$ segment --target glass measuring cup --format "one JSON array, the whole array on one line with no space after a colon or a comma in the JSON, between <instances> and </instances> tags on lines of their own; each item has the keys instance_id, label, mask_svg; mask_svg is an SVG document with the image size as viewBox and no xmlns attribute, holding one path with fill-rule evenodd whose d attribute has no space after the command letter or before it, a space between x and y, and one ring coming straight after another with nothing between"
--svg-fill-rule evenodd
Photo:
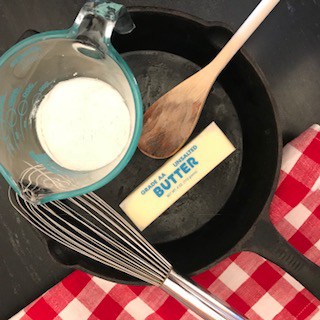
<instances>
[{"instance_id":1,"label":"glass measuring cup","mask_svg":"<svg viewBox=\"0 0 320 320\"><path fill-rule=\"evenodd\" d=\"M130 16L122 5L106 1L99 0L86 3L79 13L74 23L70 29L40 33L18 43L4 54L0 59L0 172L16 192L29 201L36 203L40 203L77 196L98 189L109 182L120 173L129 161L136 149L141 132L143 114L140 94L136 81L127 65L113 47L110 40L113 30L122 33L131 32L134 26ZM109 164L99 169L91 171L76 171L68 170L60 166L51 159L42 148L36 133L35 117L39 104L48 92L58 83L75 77L84 77L98 79L108 83L118 91L124 100L129 110L131 122L130 137L126 146L120 156Z\"/></svg>"}]
</instances>

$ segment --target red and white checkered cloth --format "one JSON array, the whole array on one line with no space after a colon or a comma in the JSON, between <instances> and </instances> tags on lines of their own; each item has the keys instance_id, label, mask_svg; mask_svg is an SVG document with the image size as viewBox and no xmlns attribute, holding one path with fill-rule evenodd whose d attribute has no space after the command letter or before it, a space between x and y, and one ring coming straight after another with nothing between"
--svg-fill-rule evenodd
<instances>
[{"instance_id":1,"label":"red and white checkered cloth","mask_svg":"<svg viewBox=\"0 0 320 320\"><path fill-rule=\"evenodd\" d=\"M194 314L187 310L179 303L158 288L152 287L139 287L120 285L106 281L79 271L75 271L69 276L15 316L11 320L86 320L130 320L134 319L141 320L145 319L152 320L192 320L197 318ZM320 320L320 301L311 294L299 283L277 266L267 261L254 253L244 252L232 256L209 270L195 277L194 280L244 314L250 319L305 319ZM270 212L271 220L282 235L298 250L315 263L320 264L320 126L314 125L284 148L283 161L279 185L272 203Z\"/></svg>"}]
</instances>

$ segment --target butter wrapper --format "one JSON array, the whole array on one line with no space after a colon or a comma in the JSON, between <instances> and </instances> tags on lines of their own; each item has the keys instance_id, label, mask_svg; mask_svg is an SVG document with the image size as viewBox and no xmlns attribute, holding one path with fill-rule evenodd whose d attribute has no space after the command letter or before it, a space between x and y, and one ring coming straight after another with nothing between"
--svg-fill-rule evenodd
<instances>
[{"instance_id":1,"label":"butter wrapper","mask_svg":"<svg viewBox=\"0 0 320 320\"><path fill-rule=\"evenodd\" d=\"M189 190L232 153L236 150L232 144L216 124L213 122L195 138L141 184L120 204L121 208L141 231L147 227L176 201Z\"/></svg>"}]
</instances>

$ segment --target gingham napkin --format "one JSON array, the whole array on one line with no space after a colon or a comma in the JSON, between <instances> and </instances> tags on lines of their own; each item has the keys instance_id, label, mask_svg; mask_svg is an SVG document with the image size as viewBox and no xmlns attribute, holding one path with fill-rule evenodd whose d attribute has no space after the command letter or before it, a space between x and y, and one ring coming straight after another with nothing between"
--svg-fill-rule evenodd
<instances>
[{"instance_id":1,"label":"gingham napkin","mask_svg":"<svg viewBox=\"0 0 320 320\"><path fill-rule=\"evenodd\" d=\"M106 281L79 271L73 273L11 319L16 320L89 320L144 320L192 320L198 318L172 298L158 288L152 287L139 287L120 285ZM223 261L211 269L195 277L194 280L244 314L250 319L305 319L320 320L320 301L311 294L299 283L277 266L267 261L254 253L243 252L235 255ZM272 203L270 212L271 220L282 235L298 250L315 263L320 264L320 126L314 125L289 144L284 149L282 168L279 185Z\"/></svg>"}]
</instances>

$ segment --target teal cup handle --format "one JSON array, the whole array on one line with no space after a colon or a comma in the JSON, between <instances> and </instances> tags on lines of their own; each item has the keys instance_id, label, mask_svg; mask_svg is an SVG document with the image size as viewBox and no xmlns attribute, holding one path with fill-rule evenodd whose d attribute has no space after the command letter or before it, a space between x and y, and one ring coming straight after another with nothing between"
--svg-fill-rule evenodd
<instances>
[{"instance_id":1,"label":"teal cup handle","mask_svg":"<svg viewBox=\"0 0 320 320\"><path fill-rule=\"evenodd\" d=\"M135 26L129 14L124 6L108 1L99 0L86 3L78 14L73 25L68 30L51 31L35 35L20 42L6 52L0 59L0 171L10 185L20 196L33 203L43 203L78 196L95 190L105 185L113 179L124 169L136 150L141 133L143 116L141 96L137 83L130 69L112 45L111 38L113 30L121 34L131 33ZM131 120L130 137L127 145L120 156L111 163L102 168L92 171L72 171L61 167L50 158L42 148L36 133L35 126L37 108L46 94L58 83L76 77L87 77L101 80L113 86L121 95L125 101L129 111Z\"/></svg>"}]
</instances>

